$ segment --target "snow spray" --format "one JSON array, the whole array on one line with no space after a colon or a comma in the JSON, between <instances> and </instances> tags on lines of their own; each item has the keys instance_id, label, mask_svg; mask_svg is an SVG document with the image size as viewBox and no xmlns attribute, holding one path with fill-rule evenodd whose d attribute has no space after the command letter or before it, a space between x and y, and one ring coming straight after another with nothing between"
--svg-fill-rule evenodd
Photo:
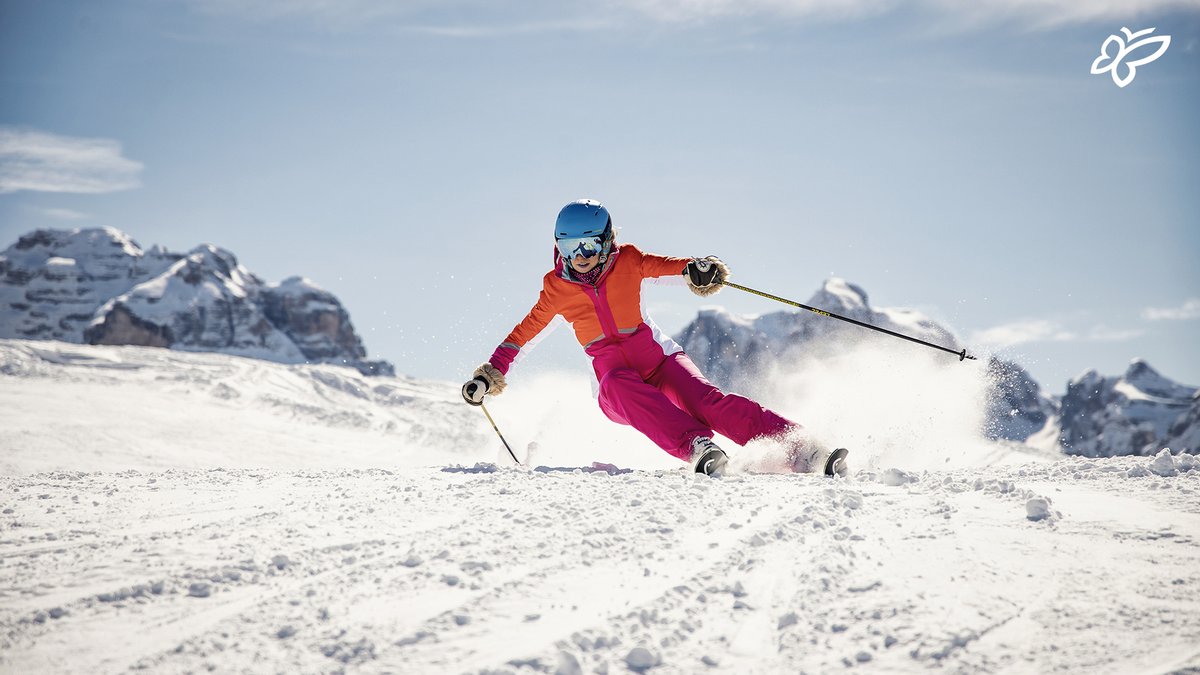
<instances>
[{"instance_id":1,"label":"snow spray","mask_svg":"<svg viewBox=\"0 0 1200 675\"><path fill-rule=\"evenodd\" d=\"M502 396L491 398L488 403L496 417L504 426L505 434L523 465L530 467L590 467L597 462L615 465L619 467L650 470L679 468L683 465L633 428L615 423L604 416L592 394L592 379L586 370L561 371L528 369L510 379L510 385ZM501 466L512 463L503 447L499 447L494 461Z\"/></svg>"},{"instance_id":2,"label":"snow spray","mask_svg":"<svg viewBox=\"0 0 1200 675\"><path fill-rule=\"evenodd\" d=\"M985 438L982 432L990 383L983 363L961 361L899 343L886 342L868 337L806 344L803 350L776 361L766 376L757 380L746 393L804 426L811 438L831 448L849 447L851 469L896 467L910 470L958 468L988 464L1004 453L1002 445ZM783 450L776 444L762 442L749 445L740 462L750 469L771 470Z\"/></svg>"},{"instance_id":3,"label":"snow spray","mask_svg":"<svg viewBox=\"0 0 1200 675\"><path fill-rule=\"evenodd\" d=\"M984 361L966 362L898 342L894 344L869 337L806 344L802 351L776 360L765 375L723 390L746 395L804 426L803 435L830 448L849 447L851 470L895 467L907 470L950 469L986 465L1009 453L1007 447L983 436L990 382ZM644 470L682 468L682 464L632 428L612 422L598 408L587 371L525 371L502 396L488 401L524 466L590 467L595 461ZM761 440L741 447L718 435L715 441L730 453L732 470L773 473L790 471L783 443ZM496 464L512 463L503 447L496 443Z\"/></svg>"}]
</instances>

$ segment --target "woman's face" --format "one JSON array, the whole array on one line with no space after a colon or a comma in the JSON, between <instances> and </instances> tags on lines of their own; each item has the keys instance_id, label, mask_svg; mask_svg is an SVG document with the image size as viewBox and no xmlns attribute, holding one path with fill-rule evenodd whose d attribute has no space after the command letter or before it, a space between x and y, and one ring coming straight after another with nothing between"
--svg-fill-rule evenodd
<instances>
[{"instance_id":1,"label":"woman's face","mask_svg":"<svg viewBox=\"0 0 1200 675\"><path fill-rule=\"evenodd\" d=\"M590 271L598 265L600 257L599 255L595 255L585 258L580 255L576 255L571 261L571 265L574 270L579 273L586 273Z\"/></svg>"}]
</instances>

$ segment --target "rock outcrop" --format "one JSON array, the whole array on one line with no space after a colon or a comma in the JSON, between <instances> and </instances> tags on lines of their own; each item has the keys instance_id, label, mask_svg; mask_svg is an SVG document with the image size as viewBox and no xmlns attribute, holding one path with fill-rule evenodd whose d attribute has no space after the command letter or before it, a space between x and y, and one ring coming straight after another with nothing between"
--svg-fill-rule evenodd
<instances>
[{"instance_id":1,"label":"rock outcrop","mask_svg":"<svg viewBox=\"0 0 1200 675\"><path fill-rule=\"evenodd\" d=\"M1200 413L1196 411L1198 389L1177 383L1161 375L1144 360L1135 359L1123 375L1116 377L1104 377L1093 369L1070 381L1061 402L1062 427L1060 442L1065 453L1094 457L1125 455L1153 455L1166 446L1177 452L1194 452L1200 439Z\"/></svg>"},{"instance_id":2,"label":"rock outcrop","mask_svg":"<svg viewBox=\"0 0 1200 675\"><path fill-rule=\"evenodd\" d=\"M348 313L335 296L299 276L277 284L267 284L240 264L232 252L212 245L201 245L182 255L157 246L145 251L129 235L112 228L73 230L40 230L24 236L0 255L0 337L59 340L76 343L150 346L192 351L214 351L286 363L331 363L351 366L367 374L395 374L388 362L367 360L364 345L354 329Z\"/></svg>"}]
</instances>

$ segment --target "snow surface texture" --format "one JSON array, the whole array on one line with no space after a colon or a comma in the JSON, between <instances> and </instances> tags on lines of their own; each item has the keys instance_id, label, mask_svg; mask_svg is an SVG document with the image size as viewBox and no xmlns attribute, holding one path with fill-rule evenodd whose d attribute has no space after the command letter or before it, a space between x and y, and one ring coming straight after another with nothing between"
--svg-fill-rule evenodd
<instances>
[{"instance_id":1,"label":"snow surface texture","mask_svg":"<svg viewBox=\"0 0 1200 675\"><path fill-rule=\"evenodd\" d=\"M823 435L865 423L861 461L848 479L748 472L772 469L773 449L732 447L735 471L721 480L694 475L636 434L601 420L582 373L520 380L488 406L527 467L514 467L480 412L459 403L455 384L362 375L330 366L289 366L216 354L0 340L0 672L413 672L613 673L780 672L1161 672L1200 667L1200 462L1190 454L1098 459L1068 458L969 437L970 419L955 408L981 384L969 371L934 388L919 368L871 362L874 414L812 407L839 397L840 364L794 383L805 392L782 404L833 417ZM904 381L922 402L896 401L903 413L888 417L883 403Z\"/></svg>"}]
</instances>

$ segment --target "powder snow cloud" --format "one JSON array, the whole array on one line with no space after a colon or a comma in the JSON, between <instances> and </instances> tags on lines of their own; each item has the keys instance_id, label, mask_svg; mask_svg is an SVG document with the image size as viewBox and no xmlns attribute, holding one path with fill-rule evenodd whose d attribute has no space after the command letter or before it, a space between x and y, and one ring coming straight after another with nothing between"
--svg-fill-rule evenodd
<instances>
[{"instance_id":1,"label":"powder snow cloud","mask_svg":"<svg viewBox=\"0 0 1200 675\"><path fill-rule=\"evenodd\" d=\"M0 194L26 191L97 194L132 189L141 186L139 176L144 164L123 156L121 143L110 139L65 136L33 129L0 126Z\"/></svg>"}]
</instances>

